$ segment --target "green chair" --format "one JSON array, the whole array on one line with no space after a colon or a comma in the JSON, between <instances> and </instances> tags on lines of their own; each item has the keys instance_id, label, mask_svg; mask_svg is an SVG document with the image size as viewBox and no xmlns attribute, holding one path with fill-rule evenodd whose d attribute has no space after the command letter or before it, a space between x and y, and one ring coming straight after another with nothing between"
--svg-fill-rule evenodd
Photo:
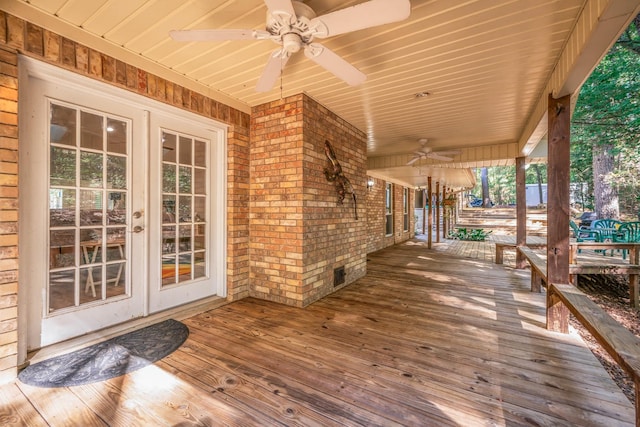
<instances>
[{"instance_id":1,"label":"green chair","mask_svg":"<svg viewBox=\"0 0 640 427\"><path fill-rule=\"evenodd\" d=\"M593 221L591 225L591 229L599 231L599 242L607 242L605 241L615 242L619 235L619 228L622 224L622 222L614 219L609 218L607 219L602 219ZM613 254L614 250L611 250L611 257ZM606 249L603 254L606 255Z\"/></svg>"},{"instance_id":2,"label":"green chair","mask_svg":"<svg viewBox=\"0 0 640 427\"><path fill-rule=\"evenodd\" d=\"M570 220L570 227L572 232L573 238L575 238L577 242L599 242L599 232L596 230L592 230L588 228L578 227L576 223L572 220ZM580 253L581 251L579 248L578 252Z\"/></svg>"},{"instance_id":3,"label":"green chair","mask_svg":"<svg viewBox=\"0 0 640 427\"><path fill-rule=\"evenodd\" d=\"M614 241L618 242L629 243L640 243L640 220L635 222L626 222L621 224L618 230L618 235L616 236ZM626 259L626 250L623 250L623 259Z\"/></svg>"}]
</instances>

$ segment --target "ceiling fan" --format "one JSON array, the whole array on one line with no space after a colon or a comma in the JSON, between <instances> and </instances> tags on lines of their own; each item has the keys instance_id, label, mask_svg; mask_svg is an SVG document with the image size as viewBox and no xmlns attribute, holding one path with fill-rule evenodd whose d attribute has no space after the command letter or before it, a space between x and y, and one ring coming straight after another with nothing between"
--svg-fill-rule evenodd
<instances>
[{"instance_id":1,"label":"ceiling fan","mask_svg":"<svg viewBox=\"0 0 640 427\"><path fill-rule=\"evenodd\" d=\"M419 160L428 158L436 160L449 162L453 160L453 158L447 156L453 155L457 155L462 152L459 150L451 150L434 152L431 147L426 147L428 140L423 138L418 141L421 145L421 149L415 152L413 158L407 162L408 166L413 164Z\"/></svg>"},{"instance_id":2,"label":"ceiling fan","mask_svg":"<svg viewBox=\"0 0 640 427\"><path fill-rule=\"evenodd\" d=\"M256 91L263 92L271 90L291 56L303 48L305 56L326 69L350 85L355 86L366 81L366 75L322 44L313 42L316 37L320 39L406 19L410 14L410 0L373 0L318 16L311 7L297 0L263 0L268 9L267 15L266 30L215 29L174 30L169 32L170 37L178 41L271 40L282 46L270 54L267 64L256 86Z\"/></svg>"}]
</instances>

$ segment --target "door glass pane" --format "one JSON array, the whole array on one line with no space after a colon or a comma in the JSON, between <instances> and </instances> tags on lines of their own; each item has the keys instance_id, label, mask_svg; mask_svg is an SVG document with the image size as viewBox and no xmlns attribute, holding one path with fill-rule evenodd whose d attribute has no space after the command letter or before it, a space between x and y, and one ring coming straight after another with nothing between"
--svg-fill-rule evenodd
<instances>
[{"instance_id":1,"label":"door glass pane","mask_svg":"<svg viewBox=\"0 0 640 427\"><path fill-rule=\"evenodd\" d=\"M107 188L114 189L126 189L126 179L127 181L126 172L127 172L126 168L127 164L126 161L126 157L109 155L107 158Z\"/></svg>"},{"instance_id":2,"label":"door glass pane","mask_svg":"<svg viewBox=\"0 0 640 427\"><path fill-rule=\"evenodd\" d=\"M175 284L176 282L176 256L166 256L166 255L162 257L162 284L163 286Z\"/></svg>"},{"instance_id":3,"label":"door glass pane","mask_svg":"<svg viewBox=\"0 0 640 427\"><path fill-rule=\"evenodd\" d=\"M80 246L82 254L81 259L81 264L93 264L102 261L101 257L102 235L102 230L98 228L91 228L89 229L84 229L80 230Z\"/></svg>"},{"instance_id":4,"label":"door glass pane","mask_svg":"<svg viewBox=\"0 0 640 427\"><path fill-rule=\"evenodd\" d=\"M122 225L126 224L126 198L127 194L124 192L108 192L107 211L107 225Z\"/></svg>"},{"instance_id":5,"label":"door glass pane","mask_svg":"<svg viewBox=\"0 0 640 427\"><path fill-rule=\"evenodd\" d=\"M75 229L68 229L64 230L56 230L50 232L50 269L54 269L68 267L72 267L76 265L75 260Z\"/></svg>"},{"instance_id":6,"label":"door glass pane","mask_svg":"<svg viewBox=\"0 0 640 427\"><path fill-rule=\"evenodd\" d=\"M125 156L128 150L130 122L52 103L51 108L51 133L49 190L50 242L48 310L50 314L110 298L130 295L129 285L126 280L127 262L127 238L128 160ZM75 135L80 135L80 147L74 146Z\"/></svg>"},{"instance_id":7,"label":"door glass pane","mask_svg":"<svg viewBox=\"0 0 640 427\"><path fill-rule=\"evenodd\" d=\"M206 198L204 197L194 197L194 222L200 222L204 221L206 217L206 213L205 209L206 205Z\"/></svg>"},{"instance_id":8,"label":"door glass pane","mask_svg":"<svg viewBox=\"0 0 640 427\"><path fill-rule=\"evenodd\" d=\"M179 193L191 193L191 167L179 166Z\"/></svg>"},{"instance_id":9,"label":"door glass pane","mask_svg":"<svg viewBox=\"0 0 640 427\"><path fill-rule=\"evenodd\" d=\"M102 154L86 152L81 152L80 159L80 186L83 187L102 188L103 184L103 176L102 172L103 168L103 158Z\"/></svg>"},{"instance_id":10,"label":"door glass pane","mask_svg":"<svg viewBox=\"0 0 640 427\"><path fill-rule=\"evenodd\" d=\"M80 299L80 304L87 304L102 299L102 272L103 270L101 265L99 265L80 269L80 287L81 287L79 295Z\"/></svg>"},{"instance_id":11,"label":"door glass pane","mask_svg":"<svg viewBox=\"0 0 640 427\"><path fill-rule=\"evenodd\" d=\"M179 163L185 165L192 165L192 138L182 137L182 135L179 139L180 143L179 148L179 159L180 159Z\"/></svg>"},{"instance_id":12,"label":"door glass pane","mask_svg":"<svg viewBox=\"0 0 640 427\"><path fill-rule=\"evenodd\" d=\"M80 193L80 225L103 225L103 213L102 208L103 202L102 198L103 196L103 192L99 190L82 190Z\"/></svg>"},{"instance_id":13,"label":"door glass pane","mask_svg":"<svg viewBox=\"0 0 640 427\"><path fill-rule=\"evenodd\" d=\"M163 131L163 183L162 205L163 213L162 272L162 286L179 284L206 276L208 250L206 238L208 196L206 183L207 169L207 142L187 136ZM179 165L175 164L177 158Z\"/></svg>"},{"instance_id":14,"label":"door glass pane","mask_svg":"<svg viewBox=\"0 0 640 427\"><path fill-rule=\"evenodd\" d=\"M51 114L50 131L50 142L53 144L59 144L71 146L76 146L76 122L77 112L75 109L63 106L52 104L50 110Z\"/></svg>"},{"instance_id":15,"label":"door glass pane","mask_svg":"<svg viewBox=\"0 0 640 427\"><path fill-rule=\"evenodd\" d=\"M103 141L104 140L103 129L104 117L82 111L81 114L81 147L96 150L102 151L104 146Z\"/></svg>"},{"instance_id":16,"label":"door glass pane","mask_svg":"<svg viewBox=\"0 0 640 427\"><path fill-rule=\"evenodd\" d=\"M172 223L176 223L176 196L172 195L163 195L163 224Z\"/></svg>"},{"instance_id":17,"label":"door glass pane","mask_svg":"<svg viewBox=\"0 0 640 427\"><path fill-rule=\"evenodd\" d=\"M127 122L109 118L107 120L107 151L111 153L127 154Z\"/></svg>"},{"instance_id":18,"label":"door glass pane","mask_svg":"<svg viewBox=\"0 0 640 427\"><path fill-rule=\"evenodd\" d=\"M178 281L183 282L191 280L192 276L192 256L189 252L189 254L182 254L179 256L178 275Z\"/></svg>"},{"instance_id":19,"label":"door glass pane","mask_svg":"<svg viewBox=\"0 0 640 427\"><path fill-rule=\"evenodd\" d=\"M206 271L205 252L196 252L194 255L194 279L200 278L202 277L206 277Z\"/></svg>"},{"instance_id":20,"label":"door glass pane","mask_svg":"<svg viewBox=\"0 0 640 427\"><path fill-rule=\"evenodd\" d=\"M202 195L206 194L206 170L198 168L194 169L194 193L197 194Z\"/></svg>"},{"instance_id":21,"label":"door glass pane","mask_svg":"<svg viewBox=\"0 0 640 427\"><path fill-rule=\"evenodd\" d=\"M75 270L63 270L63 271L49 272L49 285L48 289L49 297L49 307L48 312L52 314L53 311L75 306L75 291L76 289Z\"/></svg>"},{"instance_id":22,"label":"door glass pane","mask_svg":"<svg viewBox=\"0 0 640 427\"><path fill-rule=\"evenodd\" d=\"M75 150L60 148L62 147L51 147L50 170L50 186L76 186L76 159Z\"/></svg>"},{"instance_id":23,"label":"door glass pane","mask_svg":"<svg viewBox=\"0 0 640 427\"><path fill-rule=\"evenodd\" d=\"M68 189L50 188L49 192L50 220L50 227L73 226L75 225L76 212L76 189Z\"/></svg>"},{"instance_id":24,"label":"door glass pane","mask_svg":"<svg viewBox=\"0 0 640 427\"><path fill-rule=\"evenodd\" d=\"M206 142L198 140L196 140L195 143L194 162L195 166L202 167L206 167Z\"/></svg>"},{"instance_id":25,"label":"door glass pane","mask_svg":"<svg viewBox=\"0 0 640 427\"><path fill-rule=\"evenodd\" d=\"M164 226L163 231L162 254L174 254L176 251L176 245L175 247L176 239L176 226Z\"/></svg>"},{"instance_id":26,"label":"door glass pane","mask_svg":"<svg viewBox=\"0 0 640 427\"><path fill-rule=\"evenodd\" d=\"M107 252L107 262L124 260L126 252L126 229L122 227L115 228L107 228L107 238L106 242Z\"/></svg>"},{"instance_id":27,"label":"door glass pane","mask_svg":"<svg viewBox=\"0 0 640 427\"><path fill-rule=\"evenodd\" d=\"M176 161L176 152L177 148L176 139L176 135L164 132L163 132L162 136L163 152L163 161L175 163Z\"/></svg>"},{"instance_id":28,"label":"door glass pane","mask_svg":"<svg viewBox=\"0 0 640 427\"><path fill-rule=\"evenodd\" d=\"M191 226L179 226L179 248L180 252L191 251Z\"/></svg>"},{"instance_id":29,"label":"door glass pane","mask_svg":"<svg viewBox=\"0 0 640 427\"><path fill-rule=\"evenodd\" d=\"M192 198L189 196L179 196L179 221L182 223L191 222L191 206Z\"/></svg>"},{"instance_id":30,"label":"door glass pane","mask_svg":"<svg viewBox=\"0 0 640 427\"><path fill-rule=\"evenodd\" d=\"M173 164L163 164L163 192L168 193L176 193L176 166Z\"/></svg>"}]
</instances>

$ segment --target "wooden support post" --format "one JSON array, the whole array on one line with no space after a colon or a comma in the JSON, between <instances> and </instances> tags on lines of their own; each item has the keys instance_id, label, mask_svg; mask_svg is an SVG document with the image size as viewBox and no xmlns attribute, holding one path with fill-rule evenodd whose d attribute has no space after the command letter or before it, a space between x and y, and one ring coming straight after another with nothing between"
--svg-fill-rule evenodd
<instances>
[{"instance_id":1,"label":"wooden support post","mask_svg":"<svg viewBox=\"0 0 640 427\"><path fill-rule=\"evenodd\" d=\"M436 243L440 243L440 186L439 182L436 182L435 199L434 205L435 209L436 232Z\"/></svg>"},{"instance_id":2,"label":"wooden support post","mask_svg":"<svg viewBox=\"0 0 640 427\"><path fill-rule=\"evenodd\" d=\"M442 207L443 221L442 234L442 238L445 239L447 234L449 217L448 208L445 204L446 198L446 186L443 186L442 191Z\"/></svg>"},{"instance_id":3,"label":"wooden support post","mask_svg":"<svg viewBox=\"0 0 640 427\"><path fill-rule=\"evenodd\" d=\"M425 231L427 234L427 238L428 248L431 249L432 247L432 240L433 218L433 208L432 185L432 179L429 175L428 180L428 186L427 190L428 198L427 196L428 206L428 213L427 230Z\"/></svg>"},{"instance_id":4,"label":"wooden support post","mask_svg":"<svg viewBox=\"0 0 640 427\"><path fill-rule=\"evenodd\" d=\"M526 205L526 192L525 157L516 157L516 212L517 220L516 224L517 228L516 233L516 247L526 246L526 216L527 212ZM516 268L521 269L525 268L527 263L525 258L520 251L516 251Z\"/></svg>"},{"instance_id":5,"label":"wooden support post","mask_svg":"<svg viewBox=\"0 0 640 427\"><path fill-rule=\"evenodd\" d=\"M427 206L429 205L427 195L427 190L423 190L423 209L422 224L422 228L423 234L426 234L427 210Z\"/></svg>"},{"instance_id":6,"label":"wooden support post","mask_svg":"<svg viewBox=\"0 0 640 427\"><path fill-rule=\"evenodd\" d=\"M547 276L549 284L569 284L569 214L570 200L569 196L570 168L570 94L555 100L550 93L548 100L548 164L547 245ZM554 331L568 333L569 309L549 291L547 299L547 328Z\"/></svg>"},{"instance_id":7,"label":"wooden support post","mask_svg":"<svg viewBox=\"0 0 640 427\"><path fill-rule=\"evenodd\" d=\"M636 423L635 421L636 426L640 426L640 379L639 377L634 375L635 395L635 406L636 410L635 412L636 418L635 416Z\"/></svg>"}]
</instances>

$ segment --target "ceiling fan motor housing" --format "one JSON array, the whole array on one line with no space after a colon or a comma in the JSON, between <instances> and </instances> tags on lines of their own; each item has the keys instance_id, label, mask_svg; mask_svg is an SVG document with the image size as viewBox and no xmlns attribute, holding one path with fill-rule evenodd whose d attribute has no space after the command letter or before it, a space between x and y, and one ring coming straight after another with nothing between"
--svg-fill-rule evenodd
<instances>
[{"instance_id":1,"label":"ceiling fan motor housing","mask_svg":"<svg viewBox=\"0 0 640 427\"><path fill-rule=\"evenodd\" d=\"M310 26L310 21L317 16L313 9L307 5L298 1L292 1L292 3L296 16L291 16L287 13L268 10L266 21L266 30L274 36L274 41L282 45L285 51L292 54L300 50L301 47L311 42L313 38Z\"/></svg>"}]
</instances>

